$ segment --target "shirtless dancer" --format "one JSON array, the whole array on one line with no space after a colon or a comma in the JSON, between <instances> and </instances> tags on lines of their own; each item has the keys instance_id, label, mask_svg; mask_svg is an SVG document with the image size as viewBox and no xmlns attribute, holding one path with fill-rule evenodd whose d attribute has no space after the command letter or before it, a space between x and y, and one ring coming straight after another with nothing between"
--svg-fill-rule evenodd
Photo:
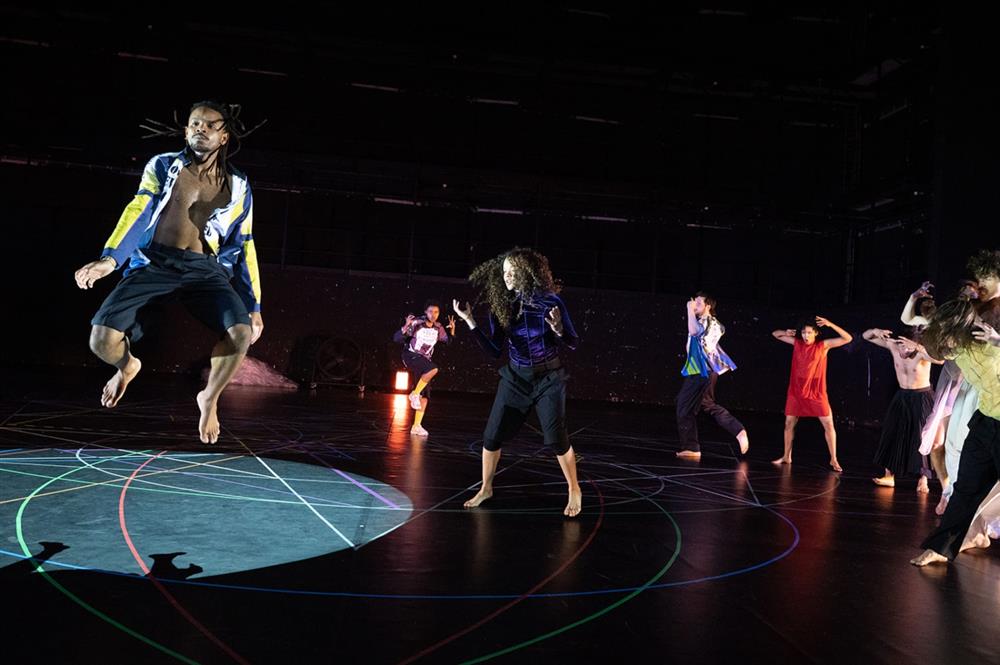
<instances>
[{"instance_id":1,"label":"shirtless dancer","mask_svg":"<svg viewBox=\"0 0 1000 665\"><path fill-rule=\"evenodd\" d=\"M954 360L945 360L936 384L933 409L922 431L920 454L929 456L930 463L942 486L942 494L935 511L939 515L943 514L952 491L953 471L957 471L958 454L968 430L964 426L975 410L975 403L967 403L971 387L964 379ZM937 307L931 292L934 287L928 280L909 297L901 315L901 322L914 328L917 339L929 323L929 318ZM978 299L978 290L976 282L969 280L961 280L958 296L967 299ZM953 412L961 419L965 408L972 409L965 414L962 422L951 422ZM953 469L949 469L948 450L953 451Z\"/></svg>"},{"instance_id":2,"label":"shirtless dancer","mask_svg":"<svg viewBox=\"0 0 1000 665\"><path fill-rule=\"evenodd\" d=\"M220 336L211 353L211 368L206 386L195 398L200 412L199 435L203 443L216 443L221 432L216 408L221 393L235 373L249 348L264 330L260 310L261 290L252 231L252 196L246 176L227 163L229 139L239 136L238 107L212 102L199 102L192 106L184 133L186 144L184 151L156 155L146 165L137 194L122 214L99 259L86 264L74 274L78 287L85 290L129 261L125 276L109 295L93 319L89 348L101 359L117 369L104 388L100 403L109 408L116 406L141 368L141 362L131 352L131 346L141 335L141 309L175 293L194 316Z\"/></svg>"},{"instance_id":3,"label":"shirtless dancer","mask_svg":"<svg viewBox=\"0 0 1000 665\"><path fill-rule=\"evenodd\" d=\"M884 476L872 479L877 485L891 487L895 486L895 477L909 473L920 474L917 491L927 493L929 470L923 462L926 458L920 455L921 433L933 407L934 395L930 382L930 372L932 364L944 364L939 360L932 358L920 344L904 337L894 337L892 331L881 329L868 329L863 334L864 339L889 351L892 356L899 389L892 399L883 422L882 433L874 462L885 470Z\"/></svg>"}]
</instances>

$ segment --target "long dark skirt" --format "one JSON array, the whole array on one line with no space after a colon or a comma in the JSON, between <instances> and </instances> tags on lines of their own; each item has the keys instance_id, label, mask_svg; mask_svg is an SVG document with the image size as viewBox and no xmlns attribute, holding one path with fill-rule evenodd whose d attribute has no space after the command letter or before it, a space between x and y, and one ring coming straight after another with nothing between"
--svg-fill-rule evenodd
<instances>
[{"instance_id":1,"label":"long dark skirt","mask_svg":"<svg viewBox=\"0 0 1000 665\"><path fill-rule=\"evenodd\" d=\"M934 393L931 387L914 390L900 389L893 398L884 417L881 438L873 461L877 466L889 469L895 476L918 475L922 472L922 457L919 452L922 428L933 410Z\"/></svg>"}]
</instances>

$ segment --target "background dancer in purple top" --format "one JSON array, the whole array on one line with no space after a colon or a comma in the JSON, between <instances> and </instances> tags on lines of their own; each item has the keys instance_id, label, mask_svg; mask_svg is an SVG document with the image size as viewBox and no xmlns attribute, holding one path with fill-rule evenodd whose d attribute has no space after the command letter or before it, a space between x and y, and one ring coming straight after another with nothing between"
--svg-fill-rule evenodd
<instances>
[{"instance_id":1,"label":"background dancer in purple top","mask_svg":"<svg viewBox=\"0 0 1000 665\"><path fill-rule=\"evenodd\" d=\"M578 339L565 305L558 295L559 287L553 278L546 257L531 249L516 248L476 267L469 279L479 289L478 300L486 302L490 307L488 333L478 326L469 303L453 302L454 309L475 334L477 342L491 356L499 358L506 347L509 362L501 370L497 393L483 437L482 484L476 495L463 505L474 508L493 496L493 480L500 457L502 444L514 437L533 408L537 414L546 444L553 448L568 486L568 500L563 514L572 518L581 512L582 497L577 478L575 453L570 445L565 416L565 390L567 375L560 362L559 352L562 347L575 349Z\"/></svg>"}]
</instances>

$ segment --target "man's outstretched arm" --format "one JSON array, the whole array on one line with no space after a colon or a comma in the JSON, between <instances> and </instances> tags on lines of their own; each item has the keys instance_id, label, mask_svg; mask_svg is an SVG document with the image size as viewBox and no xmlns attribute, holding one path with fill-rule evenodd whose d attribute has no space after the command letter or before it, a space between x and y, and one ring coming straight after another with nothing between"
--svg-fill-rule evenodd
<instances>
[{"instance_id":1,"label":"man's outstretched arm","mask_svg":"<svg viewBox=\"0 0 1000 665\"><path fill-rule=\"evenodd\" d=\"M136 248L142 235L148 226L152 214L156 197L161 191L165 168L160 157L158 156L150 160L145 167L137 193L123 211L112 233L106 242L100 259L86 264L75 272L75 280L80 289L89 289L100 279L110 274L123 265Z\"/></svg>"}]
</instances>

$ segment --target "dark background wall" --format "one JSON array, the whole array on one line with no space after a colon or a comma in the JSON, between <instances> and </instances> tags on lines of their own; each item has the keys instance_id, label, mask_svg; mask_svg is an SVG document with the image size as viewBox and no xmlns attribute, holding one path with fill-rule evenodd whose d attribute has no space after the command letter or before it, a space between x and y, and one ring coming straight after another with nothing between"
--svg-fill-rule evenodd
<instances>
[{"instance_id":1,"label":"dark background wall","mask_svg":"<svg viewBox=\"0 0 1000 665\"><path fill-rule=\"evenodd\" d=\"M399 359L400 349L390 338L407 313L419 313L425 299L469 298L471 292L462 280L367 274L346 275L327 270L265 266L262 277L268 296L265 334L249 354L298 381L307 383L315 377L311 371L315 339L347 339L360 346L366 362L366 384L371 387L389 387L394 372L403 368ZM771 331L791 327L820 313L855 333L855 342L831 353L829 376L831 399L837 413L862 421L880 417L885 403L895 388L891 360L886 352L860 340L861 331L874 325L901 330L898 307L834 306L823 310L764 307L721 301L719 314L727 329L722 345L740 367L720 383L719 398L732 408L776 412L783 408L792 348L771 338ZM569 288L563 294L582 340L578 350L564 354L573 378L571 397L605 401L671 404L679 388L686 341L685 297L671 295ZM78 292L65 272L63 283L51 293L60 304L58 314L36 309L36 319L46 324L45 339L24 346L14 360L19 363L100 366L87 350L88 320L114 281L88 292ZM214 338L178 305L169 305L158 315L150 333L134 349L152 370L199 374L205 366ZM433 385L440 390L488 392L495 388L497 362L483 353L461 321L453 344L436 349L435 360L443 370ZM28 311L38 292L25 289L14 311Z\"/></svg>"},{"instance_id":2,"label":"dark background wall","mask_svg":"<svg viewBox=\"0 0 1000 665\"><path fill-rule=\"evenodd\" d=\"M939 10L870 2L846 7L736 4L724 10L691 5L502 6L459 10L338 7L256 15L251 11L200 14L123 12L46 4L45 8L0 4L0 57L9 94L0 111L0 187L11 277L3 286L9 322L0 334L9 352L4 363L91 364L86 348L87 321L110 285L82 294L72 286L71 271L97 254L151 153L179 148L171 139L143 140L138 125L146 116L166 120L207 96L242 103L247 122L269 119L235 159L256 187L255 233L264 269L265 337L253 352L281 371L293 371L295 346L317 332L352 338L369 350L372 385L385 381L391 355L385 342L399 318L431 295L449 299L473 265L514 245L535 246L549 256L586 341L574 357L574 396L669 403L683 349L683 300L698 288L717 293L729 331L724 343L742 367L719 388L735 407L781 410L788 353L768 333L819 312L859 332L869 325L893 326L905 296L926 277L946 279L945 293L975 244L970 216L991 201L989 153L962 112L977 96L966 85L975 43ZM882 359L857 343L835 355L830 370L836 409L863 418L880 411L892 377ZM144 345L152 367L184 371L203 352L182 314L169 313L160 336ZM488 364L465 336L441 354L440 388L489 390Z\"/></svg>"}]
</instances>

